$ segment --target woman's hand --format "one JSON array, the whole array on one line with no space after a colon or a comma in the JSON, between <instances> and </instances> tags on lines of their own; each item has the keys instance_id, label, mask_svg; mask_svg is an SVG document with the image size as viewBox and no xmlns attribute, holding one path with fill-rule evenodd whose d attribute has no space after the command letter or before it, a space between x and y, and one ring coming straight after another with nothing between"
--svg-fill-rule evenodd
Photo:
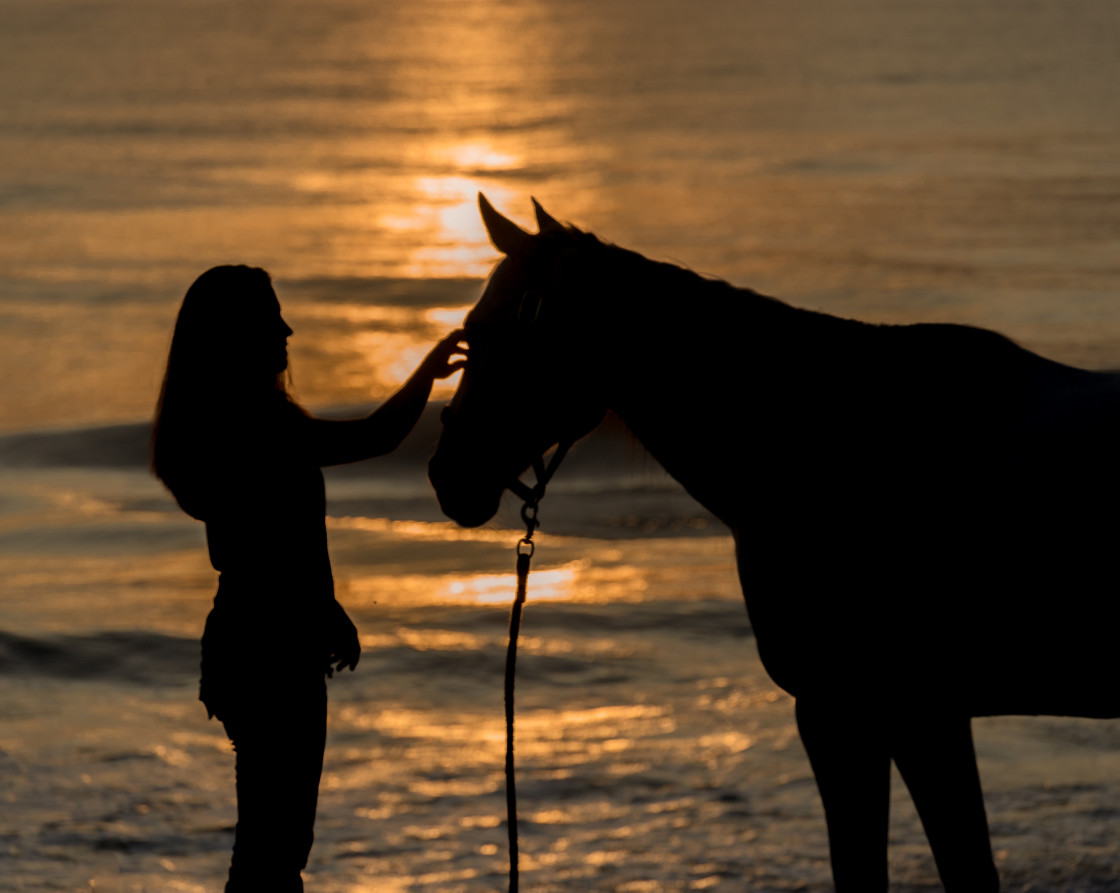
<instances>
[{"instance_id":1,"label":"woman's hand","mask_svg":"<svg viewBox=\"0 0 1120 893\"><path fill-rule=\"evenodd\" d=\"M455 372L465 367L468 351L463 340L464 332L461 328L452 332L438 343L430 352L421 364L420 369L423 375L431 380L435 380L447 378ZM461 359L451 360L455 355L460 355Z\"/></svg>"},{"instance_id":2,"label":"woman's hand","mask_svg":"<svg viewBox=\"0 0 1120 893\"><path fill-rule=\"evenodd\" d=\"M446 378L467 365L467 347L464 341L464 332L460 329L450 333L433 348L401 388L364 420L348 424L357 426L351 446L343 444L330 448L325 447L320 450L320 464L333 464L384 455L396 449L415 426L427 403L435 380ZM336 426L340 423L324 423Z\"/></svg>"},{"instance_id":3,"label":"woman's hand","mask_svg":"<svg viewBox=\"0 0 1120 893\"><path fill-rule=\"evenodd\" d=\"M331 678L335 669L341 671L347 665L353 672L359 661L361 648L356 628L340 604L335 600L328 624L328 645L329 655L326 675Z\"/></svg>"}]
</instances>

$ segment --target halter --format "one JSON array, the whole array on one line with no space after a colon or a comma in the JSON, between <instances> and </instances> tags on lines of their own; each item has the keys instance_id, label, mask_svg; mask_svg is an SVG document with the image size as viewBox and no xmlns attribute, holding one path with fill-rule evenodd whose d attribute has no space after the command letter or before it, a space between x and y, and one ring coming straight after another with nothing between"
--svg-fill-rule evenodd
<instances>
[{"instance_id":1,"label":"halter","mask_svg":"<svg viewBox=\"0 0 1120 893\"><path fill-rule=\"evenodd\" d=\"M572 441L560 442L546 466L543 454L534 458L532 466L536 479L536 483L532 488L516 477L507 484L507 488L523 501L521 517L527 528L526 541L531 540L533 532L539 525L536 515L539 504L544 495L546 487L571 447Z\"/></svg>"},{"instance_id":2,"label":"halter","mask_svg":"<svg viewBox=\"0 0 1120 893\"><path fill-rule=\"evenodd\" d=\"M536 516L539 503L543 496L547 485L570 448L574 441L560 441L546 467L543 454L534 458L532 465L537 483L531 488L515 476L505 487L523 501L521 517L527 528L527 534L522 542L531 546L531 539L534 531L539 525ZM524 291L519 300L515 316L516 324L526 329L531 329L537 324L545 303L544 294L539 290L530 288Z\"/></svg>"}]
</instances>

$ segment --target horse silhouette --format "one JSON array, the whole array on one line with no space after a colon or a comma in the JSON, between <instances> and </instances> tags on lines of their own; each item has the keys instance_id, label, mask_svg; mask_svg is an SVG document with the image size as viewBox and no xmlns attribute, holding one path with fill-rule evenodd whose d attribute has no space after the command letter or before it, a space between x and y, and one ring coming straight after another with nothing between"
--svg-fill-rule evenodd
<instances>
[{"instance_id":1,"label":"horse silhouette","mask_svg":"<svg viewBox=\"0 0 1120 893\"><path fill-rule=\"evenodd\" d=\"M970 717L1011 714L1117 717L1120 709L1114 648L1120 619L1112 565L1120 491L1120 375L1080 370L1043 358L988 330L949 324L873 325L809 311L621 249L553 219L534 200L539 232L531 235L479 200L492 243L504 254L465 324L471 354L428 470L443 511L463 526L481 525L495 514L503 490L553 445L574 442L613 411L674 478L729 527L735 538L741 584L762 662L772 679L795 698L798 727L824 803L835 885L839 892L886 890L890 760L894 761L915 802L946 891L993 891L999 888L972 741Z\"/></svg>"}]
</instances>

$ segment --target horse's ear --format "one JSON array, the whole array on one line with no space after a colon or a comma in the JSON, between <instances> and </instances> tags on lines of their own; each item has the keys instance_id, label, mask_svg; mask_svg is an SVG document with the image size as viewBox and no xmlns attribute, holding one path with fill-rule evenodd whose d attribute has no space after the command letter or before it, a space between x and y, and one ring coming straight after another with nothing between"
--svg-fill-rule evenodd
<instances>
[{"instance_id":1,"label":"horse's ear","mask_svg":"<svg viewBox=\"0 0 1120 893\"><path fill-rule=\"evenodd\" d=\"M562 224L550 215L548 213L535 198L531 199L534 208L539 231L541 234L551 231L562 231L564 228Z\"/></svg>"},{"instance_id":2,"label":"horse's ear","mask_svg":"<svg viewBox=\"0 0 1120 893\"><path fill-rule=\"evenodd\" d=\"M533 235L524 230L497 212L480 191L478 199L481 215L491 241L498 250L507 255L514 255L526 252L532 244Z\"/></svg>"}]
</instances>

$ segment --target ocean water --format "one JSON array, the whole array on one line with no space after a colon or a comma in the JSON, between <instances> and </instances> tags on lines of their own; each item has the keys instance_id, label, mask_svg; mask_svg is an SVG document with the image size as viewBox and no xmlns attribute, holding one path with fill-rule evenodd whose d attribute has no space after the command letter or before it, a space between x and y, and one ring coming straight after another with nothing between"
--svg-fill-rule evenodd
<instances>
[{"instance_id":1,"label":"ocean water","mask_svg":"<svg viewBox=\"0 0 1120 893\"><path fill-rule=\"evenodd\" d=\"M1053 358L1092 368L1120 367L1120 105L1120 9L1110 0L683 2L676 0L418 0L404 5L347 0L0 0L0 654L0 891L208 891L221 889L234 824L232 750L196 699L197 639L215 587L201 532L146 473L146 432L179 299L195 275L215 263L248 262L271 270L289 323L294 384L301 401L319 413L357 412L386 396L474 301L494 257L476 213L477 191L524 224L534 195L554 214L615 242L816 309L881 322L954 321L990 326ZM523 877L540 891L830 890L824 823L788 699L762 673L741 602L729 537L625 436L613 428L576 447L545 501L518 666ZM398 454L329 473L329 532L340 596L363 631L359 671L331 681L331 731L308 889L328 893L504 889L501 674L518 513L510 503L486 529L463 532L441 518L423 474L450 384ZM1005 718L975 723L994 846L1007 890L1119 891L1120 726L1114 722ZM896 890L935 890L937 878L912 806L895 784L891 858ZM750 381L728 383L728 411Z\"/></svg>"}]
</instances>

